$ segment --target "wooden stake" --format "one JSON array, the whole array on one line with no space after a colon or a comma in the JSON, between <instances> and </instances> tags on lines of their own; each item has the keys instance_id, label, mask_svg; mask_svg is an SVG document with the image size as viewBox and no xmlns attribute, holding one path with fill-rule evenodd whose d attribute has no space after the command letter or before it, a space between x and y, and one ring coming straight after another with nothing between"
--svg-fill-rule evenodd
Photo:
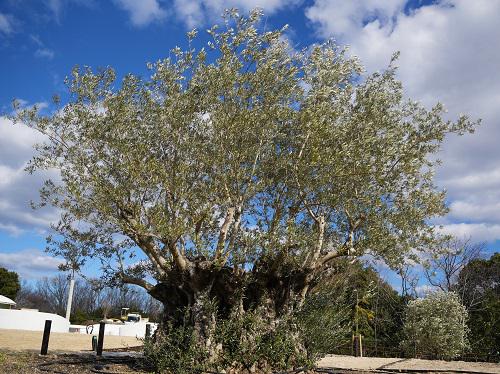
<instances>
[{"instance_id":1,"label":"wooden stake","mask_svg":"<svg viewBox=\"0 0 500 374\"><path fill-rule=\"evenodd\" d=\"M40 354L43 355L47 355L51 326L52 321L50 320L46 320L45 323L42 341L41 349Z\"/></svg>"},{"instance_id":2,"label":"wooden stake","mask_svg":"<svg viewBox=\"0 0 500 374\"><path fill-rule=\"evenodd\" d=\"M99 333L98 337L97 350L97 356L102 356L103 346L104 335L105 327L105 322L100 322Z\"/></svg>"}]
</instances>

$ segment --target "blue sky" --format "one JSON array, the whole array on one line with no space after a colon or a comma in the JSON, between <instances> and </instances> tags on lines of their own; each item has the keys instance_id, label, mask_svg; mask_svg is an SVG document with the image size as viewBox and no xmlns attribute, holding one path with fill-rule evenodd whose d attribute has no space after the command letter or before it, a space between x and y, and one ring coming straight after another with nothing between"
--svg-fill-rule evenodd
<instances>
[{"instance_id":1,"label":"blue sky","mask_svg":"<svg viewBox=\"0 0 500 374\"><path fill-rule=\"evenodd\" d=\"M4 115L9 112L12 99L19 98L25 106L37 103L49 111L52 94L64 94L63 80L74 65L113 66L120 76L129 72L140 74L146 73L145 64L166 56L171 48L185 43L185 33L195 27L202 31L217 21L224 7L233 6L246 11L257 5L264 8L268 29L289 24L288 38L297 49L332 37L351 46L352 53L358 55L369 72L385 68L393 51L401 51L399 76L411 97L430 105L439 100L448 108L450 119L464 112L483 119L483 125L474 136L448 139L440 156L444 163L436 175L437 185L448 190L451 213L437 221L446 232L461 236L470 236L475 241L486 241L490 252L500 247L500 151L496 149L500 134L500 27L500 2L493 0L444 0L440 1L370 0L131 0L31 0L1 0L0 5L0 264L17 270L26 278L34 278L53 273L58 261L43 253L47 224L57 216L53 211L31 211L28 202L36 197L43 175L28 176L22 170L32 154L31 147L38 135L11 125Z\"/></svg>"}]
</instances>

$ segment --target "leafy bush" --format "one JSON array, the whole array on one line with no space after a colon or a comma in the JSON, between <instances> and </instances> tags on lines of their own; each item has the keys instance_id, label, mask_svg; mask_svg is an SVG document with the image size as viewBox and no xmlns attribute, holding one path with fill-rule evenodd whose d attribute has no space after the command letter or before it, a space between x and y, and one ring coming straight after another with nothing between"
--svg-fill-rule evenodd
<instances>
[{"instance_id":1,"label":"leafy bush","mask_svg":"<svg viewBox=\"0 0 500 374\"><path fill-rule=\"evenodd\" d=\"M289 368L309 365L313 362L308 360L306 352L301 348L300 334L293 330L298 328L290 320L274 321L267 321L256 314L251 312L219 321L211 338L212 344L208 346L199 343L196 332L193 328L186 326L172 327L158 329L154 339L145 341L145 354L156 372L183 374L209 370L218 371L231 369L244 370L283 370Z\"/></svg>"},{"instance_id":2,"label":"leafy bush","mask_svg":"<svg viewBox=\"0 0 500 374\"><path fill-rule=\"evenodd\" d=\"M409 303L407 309L406 319L404 327L405 339L402 343L403 348L408 356L429 356L432 358L439 358L450 359L458 356L468 347L467 334L467 311L456 294L452 292L435 292L429 294L426 298L414 300Z\"/></svg>"},{"instance_id":3,"label":"leafy bush","mask_svg":"<svg viewBox=\"0 0 500 374\"><path fill-rule=\"evenodd\" d=\"M191 327L185 326L175 327L168 323L158 330L154 338L145 342L145 353L156 372L181 374L207 370L217 371L233 369L244 371L260 370L266 372L288 369L292 367L310 367L320 355L331 353L341 340L350 330L348 309L337 303L340 299L335 299L329 293L318 293L311 296L299 312L275 318L269 318L269 311L262 308L240 314L236 312L223 318L211 304L206 310L215 311L216 318L211 318L212 326L207 330L211 337L200 340L211 344L202 344L197 337L197 331Z\"/></svg>"},{"instance_id":4,"label":"leafy bush","mask_svg":"<svg viewBox=\"0 0 500 374\"><path fill-rule=\"evenodd\" d=\"M155 335L155 339L146 339L144 343L145 356L157 373L191 374L192 373L202 371L206 368L204 362L206 361L208 352L203 347L198 345L196 341L193 329L189 326L184 326L178 327L168 326L165 328L157 329Z\"/></svg>"},{"instance_id":5,"label":"leafy bush","mask_svg":"<svg viewBox=\"0 0 500 374\"><path fill-rule=\"evenodd\" d=\"M336 289L327 289L310 295L301 311L296 315L297 319L305 346L311 360L323 355L335 352L345 341L351 337L351 305L349 304L348 295L344 292L339 293Z\"/></svg>"}]
</instances>

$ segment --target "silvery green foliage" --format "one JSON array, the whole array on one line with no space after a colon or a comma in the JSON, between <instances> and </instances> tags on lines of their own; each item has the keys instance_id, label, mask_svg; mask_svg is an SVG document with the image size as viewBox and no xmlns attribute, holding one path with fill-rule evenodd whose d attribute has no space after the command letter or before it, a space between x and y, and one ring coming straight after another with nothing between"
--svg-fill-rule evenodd
<instances>
[{"instance_id":1,"label":"silvery green foliage","mask_svg":"<svg viewBox=\"0 0 500 374\"><path fill-rule=\"evenodd\" d=\"M222 26L208 30L212 40L202 50L174 48L169 57L148 65L151 74L147 79L130 74L117 83L113 68L97 70L75 67L67 81L70 100L52 115L42 115L32 108L18 111L17 120L47 135L45 143L37 145L37 154L28 167L30 171L53 168L60 171L61 183L47 180L41 191L41 205L49 204L61 209L61 220L53 227L56 235L49 239L49 249L80 267L88 257L100 258L106 280L138 284L150 290L173 272L195 275L195 261L203 261L204 268L232 267L235 275L248 271L255 264L271 270L283 265L306 273L303 296L314 276L326 269L333 258L358 257L370 252L394 266L411 253L427 249L434 239L434 229L427 224L428 219L446 213L445 194L433 185L434 156L447 134L471 131L475 124L463 116L454 123L443 119L444 108L439 103L429 110L405 97L401 84L395 77L394 60L385 71L365 76L361 64L343 48L330 42L294 53L282 38L283 30L262 31L259 10L245 17L229 11ZM139 251L146 260L127 265ZM190 32L188 39L196 38L196 32Z\"/></svg>"},{"instance_id":2,"label":"silvery green foliage","mask_svg":"<svg viewBox=\"0 0 500 374\"><path fill-rule=\"evenodd\" d=\"M459 356L468 346L467 335L468 329L466 324L468 316L467 310L456 293L439 291L427 295L426 297L411 301L408 305L406 319L404 327L405 339L402 344L407 354L419 357L443 358L450 359Z\"/></svg>"}]
</instances>

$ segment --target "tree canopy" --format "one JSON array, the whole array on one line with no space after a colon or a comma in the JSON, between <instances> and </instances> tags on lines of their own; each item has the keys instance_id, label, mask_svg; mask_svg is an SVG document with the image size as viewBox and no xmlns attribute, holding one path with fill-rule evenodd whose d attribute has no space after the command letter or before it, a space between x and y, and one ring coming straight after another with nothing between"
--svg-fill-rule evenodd
<instances>
[{"instance_id":1,"label":"tree canopy","mask_svg":"<svg viewBox=\"0 0 500 374\"><path fill-rule=\"evenodd\" d=\"M54 114L42 115L35 108L19 110L16 119L46 135L28 169L59 169L61 181L47 181L41 191L41 205L49 204L61 209L61 218L49 240L49 250L70 260L70 266L81 265L88 257L101 258L106 281L139 284L164 303L168 314L174 315L181 305L189 308L192 323L200 322L201 300L215 298L226 316L235 308L243 312L263 304L276 316L301 306L318 276L328 270L334 259L370 254L394 265L428 247L434 239L434 230L427 219L446 213L445 194L433 184L434 156L447 134L472 131L475 123L464 116L454 122L443 119L444 109L440 103L429 109L406 97L401 84L396 78L395 59L384 72L367 75L356 58L351 57L347 49L330 42L299 51L292 50L283 37L283 30L263 31L260 11L253 11L247 18L232 11L226 13L224 25L208 29L210 40L201 51L190 46L198 32L188 32L189 48L174 48L169 57L148 65L150 77L129 74L119 83L113 69L74 68L67 82L69 97ZM175 320L185 321L181 314Z\"/></svg>"},{"instance_id":2,"label":"tree canopy","mask_svg":"<svg viewBox=\"0 0 500 374\"><path fill-rule=\"evenodd\" d=\"M280 37L283 30L264 32L258 28L259 12L254 12L250 17L228 16L226 29L210 28L213 39L202 51L173 49L173 56L149 65L151 77L147 79L128 74L117 88L111 67L94 72L89 68L75 68L67 81L71 100L52 116L37 115L36 108L20 111L18 119L46 135L48 141L38 147L38 153L28 169L58 168L62 183L47 181L41 192L42 204L53 204L64 211L55 231L67 241L55 247L77 246L84 256L117 257L116 272L125 282L142 277L147 270L158 280L174 267L186 271L197 257L219 266L230 264L240 270L262 258L277 258L314 268L323 266L336 257L371 252L393 262L412 249L425 249L432 234L426 219L444 213L443 194L432 183L433 162L428 156L437 151L446 133L470 130L472 125L464 116L457 123L442 120L443 108L440 104L429 110L405 97L392 65L384 72L362 77L359 62L333 43L315 46L311 50L294 53ZM149 260L130 269L122 267L125 253L139 248Z\"/></svg>"},{"instance_id":3,"label":"tree canopy","mask_svg":"<svg viewBox=\"0 0 500 374\"><path fill-rule=\"evenodd\" d=\"M470 317L469 321L471 348L473 353L479 355L483 358L489 359L493 357L500 358L500 252L492 255L490 259L475 259L470 262L460 271L457 282L454 287L456 291L461 297L464 303L468 308Z\"/></svg>"},{"instance_id":4,"label":"tree canopy","mask_svg":"<svg viewBox=\"0 0 500 374\"><path fill-rule=\"evenodd\" d=\"M17 294L20 289L19 275L14 271L10 271L0 266L0 294L9 298L13 300L15 299Z\"/></svg>"}]
</instances>

